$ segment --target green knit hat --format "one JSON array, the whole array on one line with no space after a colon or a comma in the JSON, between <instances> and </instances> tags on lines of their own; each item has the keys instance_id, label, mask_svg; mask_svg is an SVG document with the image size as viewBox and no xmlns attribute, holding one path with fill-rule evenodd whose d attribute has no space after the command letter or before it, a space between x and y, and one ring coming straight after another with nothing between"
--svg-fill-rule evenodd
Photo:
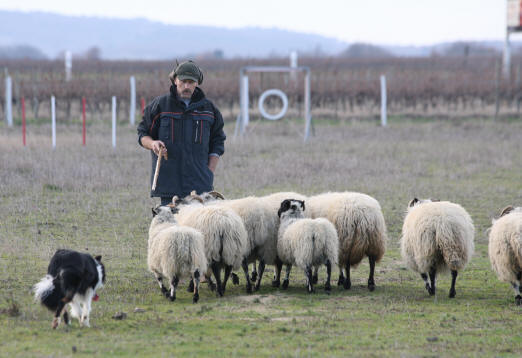
<instances>
[{"instance_id":1,"label":"green knit hat","mask_svg":"<svg viewBox=\"0 0 522 358\"><path fill-rule=\"evenodd\" d=\"M182 64L177 64L176 68L168 75L171 80L173 84L176 77L177 77L181 80L185 80L188 79L197 82L200 86L203 81L203 75L200 69L193 61L189 60L181 63Z\"/></svg>"}]
</instances>

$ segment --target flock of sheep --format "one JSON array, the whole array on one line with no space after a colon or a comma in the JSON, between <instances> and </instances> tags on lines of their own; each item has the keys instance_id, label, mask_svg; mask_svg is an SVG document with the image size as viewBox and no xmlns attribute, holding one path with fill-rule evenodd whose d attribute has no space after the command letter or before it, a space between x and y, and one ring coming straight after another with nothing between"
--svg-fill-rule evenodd
<instances>
[{"instance_id":1,"label":"flock of sheep","mask_svg":"<svg viewBox=\"0 0 522 358\"><path fill-rule=\"evenodd\" d=\"M259 289L266 265L275 265L275 274L271 286L287 289L292 266L297 266L305 272L308 292L313 292L318 279L319 266L326 265L327 276L324 288L328 294L331 289L331 268L337 265L340 269L338 283L346 289L351 287L350 268L358 265L367 256L371 267L367 287L372 292L375 288L374 272L376 264L385 254L387 237L384 217L379 202L366 194L353 192L327 193L309 197L293 192L281 192L262 197L249 197L228 201L218 192L198 194L194 192L184 198L174 197L171 205L155 207L149 231L148 252L148 268L155 276L164 295L172 301L176 299L176 289L181 278L190 278L188 291L193 293L193 303L198 302L200 278L204 276L210 288L223 297L229 278L236 284L240 282L234 271L242 268L248 293ZM435 295L437 273L449 270L452 276L449 298L456 296L455 284L458 273L470 261L474 248L474 226L469 214L459 205L451 202L413 199L409 204L402 230L401 254L408 267L420 274L430 295ZM489 235L489 255L492 266L500 280L511 283L514 289L516 305L522 305L520 289L522 270L522 207L510 207L504 209L498 219L494 220ZM285 276L281 286L282 265L286 266ZM250 275L248 267L252 262L254 268ZM168 280L169 290L162 280Z\"/></svg>"}]
</instances>

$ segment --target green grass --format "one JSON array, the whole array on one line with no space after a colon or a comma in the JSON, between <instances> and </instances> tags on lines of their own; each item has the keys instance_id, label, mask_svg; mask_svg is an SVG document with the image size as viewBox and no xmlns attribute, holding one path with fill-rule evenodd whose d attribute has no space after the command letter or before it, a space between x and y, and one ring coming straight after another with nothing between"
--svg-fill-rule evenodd
<instances>
[{"instance_id":1,"label":"green grass","mask_svg":"<svg viewBox=\"0 0 522 358\"><path fill-rule=\"evenodd\" d=\"M366 287L368 272L367 261L352 271L353 289L346 291L337 287L337 269L333 275L334 287L330 296L323 292L324 268L314 294L306 295L303 274L294 268L288 290L273 289L270 284L273 267L268 267L259 293L246 295L241 274L241 286L228 285L225 298L217 298L203 283L199 303L194 305L183 281L174 304L164 299L146 265L146 248L151 206L158 202L148 197L150 161L149 153L137 146L134 129L123 127L118 133L118 149L112 150L109 125L92 125L87 147L81 148L81 127L71 125L58 127L58 147L51 150L48 126L30 127L27 148L22 148L17 128L0 131L0 203L0 356L12 357L89 356L226 356L384 356L427 357L482 356L519 357L522 353L521 308L514 305L513 292L507 283L499 282L491 269L487 253L487 230L494 215L507 204L522 205L522 123L518 121L392 121L387 129L378 127L373 122L315 123L316 135L307 145L302 143L302 123L258 123L245 139L232 139L233 124L227 125L227 151L216 172L215 188L232 198L254 194L261 195L280 190L294 190L308 195L326 191L355 190L374 196L381 203L388 228L389 239L388 250L376 269L376 290L370 293ZM467 268L458 275L456 299L448 299L450 277L439 276L436 297L428 295L419 276L406 268L399 255L399 238L406 205L413 196L446 199L462 204L472 216L476 229L476 252ZM31 286L44 276L51 255L61 246L102 255L107 271L107 282L93 306L90 328L79 328L77 322L51 330L52 314L32 301ZM126 312L127 318L120 321L112 318L118 312ZM137 306L146 312L135 313Z\"/></svg>"}]
</instances>

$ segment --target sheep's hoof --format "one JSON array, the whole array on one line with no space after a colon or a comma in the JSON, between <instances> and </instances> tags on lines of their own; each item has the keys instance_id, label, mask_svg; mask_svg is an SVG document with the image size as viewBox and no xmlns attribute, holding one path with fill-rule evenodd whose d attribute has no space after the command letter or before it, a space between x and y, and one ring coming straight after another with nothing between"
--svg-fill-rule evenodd
<instances>
[{"instance_id":1,"label":"sheep's hoof","mask_svg":"<svg viewBox=\"0 0 522 358\"><path fill-rule=\"evenodd\" d=\"M199 298L199 293L195 293L197 294L194 294L192 302L195 304L198 302Z\"/></svg>"},{"instance_id":2,"label":"sheep's hoof","mask_svg":"<svg viewBox=\"0 0 522 358\"><path fill-rule=\"evenodd\" d=\"M310 285L307 289L309 294L315 293L315 289L311 286Z\"/></svg>"},{"instance_id":3,"label":"sheep's hoof","mask_svg":"<svg viewBox=\"0 0 522 358\"><path fill-rule=\"evenodd\" d=\"M374 291L376 286L374 282L370 281L368 283L368 289L371 293L372 292Z\"/></svg>"},{"instance_id":4,"label":"sheep's hoof","mask_svg":"<svg viewBox=\"0 0 522 358\"><path fill-rule=\"evenodd\" d=\"M60 319L55 317L52 322L52 329L56 329L58 327L60 320Z\"/></svg>"},{"instance_id":5,"label":"sheep's hoof","mask_svg":"<svg viewBox=\"0 0 522 358\"><path fill-rule=\"evenodd\" d=\"M257 279L257 272L252 272L251 277L251 281L255 282Z\"/></svg>"},{"instance_id":6,"label":"sheep's hoof","mask_svg":"<svg viewBox=\"0 0 522 358\"><path fill-rule=\"evenodd\" d=\"M324 287L326 293L329 294L331 293L331 286L329 282L328 281L325 285L325 289Z\"/></svg>"},{"instance_id":7,"label":"sheep's hoof","mask_svg":"<svg viewBox=\"0 0 522 358\"><path fill-rule=\"evenodd\" d=\"M254 291L259 291L260 287L260 284L256 284L254 287Z\"/></svg>"},{"instance_id":8,"label":"sheep's hoof","mask_svg":"<svg viewBox=\"0 0 522 358\"><path fill-rule=\"evenodd\" d=\"M345 279L343 283L344 290L345 289L347 290L351 288L351 281L347 279Z\"/></svg>"},{"instance_id":9,"label":"sheep's hoof","mask_svg":"<svg viewBox=\"0 0 522 358\"><path fill-rule=\"evenodd\" d=\"M216 285L214 282L210 281L209 280L209 284L208 284L211 291L216 291L217 286Z\"/></svg>"},{"instance_id":10,"label":"sheep's hoof","mask_svg":"<svg viewBox=\"0 0 522 358\"><path fill-rule=\"evenodd\" d=\"M272 283L272 287L278 288L280 285L280 281L278 280L273 280Z\"/></svg>"},{"instance_id":11,"label":"sheep's hoof","mask_svg":"<svg viewBox=\"0 0 522 358\"><path fill-rule=\"evenodd\" d=\"M192 292L194 291L194 284L193 280L190 280L187 290L187 292L191 293Z\"/></svg>"},{"instance_id":12,"label":"sheep's hoof","mask_svg":"<svg viewBox=\"0 0 522 358\"><path fill-rule=\"evenodd\" d=\"M248 284L246 287L246 292L248 293L252 293L253 291L252 292L252 288L251 284Z\"/></svg>"},{"instance_id":13,"label":"sheep's hoof","mask_svg":"<svg viewBox=\"0 0 522 358\"><path fill-rule=\"evenodd\" d=\"M430 287L428 290L428 291L430 295L430 296L434 296L435 294L435 289ZM451 291L450 293L450 298L451 296Z\"/></svg>"},{"instance_id":14,"label":"sheep's hoof","mask_svg":"<svg viewBox=\"0 0 522 358\"><path fill-rule=\"evenodd\" d=\"M287 279L285 279L282 284L282 289L287 289L289 285L289 280Z\"/></svg>"},{"instance_id":15,"label":"sheep's hoof","mask_svg":"<svg viewBox=\"0 0 522 358\"><path fill-rule=\"evenodd\" d=\"M219 289L218 287L217 292L218 297L222 297L224 296L224 292L220 287Z\"/></svg>"},{"instance_id":16,"label":"sheep's hoof","mask_svg":"<svg viewBox=\"0 0 522 358\"><path fill-rule=\"evenodd\" d=\"M338 287L339 286L342 286L344 283L344 277L340 276L337 282Z\"/></svg>"},{"instance_id":17,"label":"sheep's hoof","mask_svg":"<svg viewBox=\"0 0 522 358\"><path fill-rule=\"evenodd\" d=\"M318 275L314 275L312 278L312 282L313 284L317 284L318 282Z\"/></svg>"},{"instance_id":18,"label":"sheep's hoof","mask_svg":"<svg viewBox=\"0 0 522 358\"><path fill-rule=\"evenodd\" d=\"M239 277L234 273L231 274L232 279L232 283L235 285L239 285Z\"/></svg>"},{"instance_id":19,"label":"sheep's hoof","mask_svg":"<svg viewBox=\"0 0 522 358\"><path fill-rule=\"evenodd\" d=\"M171 302L175 301L176 299L176 297L177 296L173 295L168 297Z\"/></svg>"},{"instance_id":20,"label":"sheep's hoof","mask_svg":"<svg viewBox=\"0 0 522 358\"><path fill-rule=\"evenodd\" d=\"M454 290L450 290L449 294L449 298L454 298L456 295L456 291Z\"/></svg>"},{"instance_id":21,"label":"sheep's hoof","mask_svg":"<svg viewBox=\"0 0 522 358\"><path fill-rule=\"evenodd\" d=\"M515 302L517 306L521 306L522 304L522 296L518 295L515 298Z\"/></svg>"}]
</instances>

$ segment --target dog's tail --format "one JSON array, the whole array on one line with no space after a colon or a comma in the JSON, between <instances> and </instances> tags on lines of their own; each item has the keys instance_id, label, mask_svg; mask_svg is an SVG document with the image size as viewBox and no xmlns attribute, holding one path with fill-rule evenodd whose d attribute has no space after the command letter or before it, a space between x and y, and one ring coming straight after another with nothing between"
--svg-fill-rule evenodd
<instances>
[{"instance_id":1,"label":"dog's tail","mask_svg":"<svg viewBox=\"0 0 522 358\"><path fill-rule=\"evenodd\" d=\"M55 310L58 306L58 304L62 296L59 282L49 274L42 278L38 283L33 286L34 294L35 301L37 301L51 310Z\"/></svg>"}]
</instances>

